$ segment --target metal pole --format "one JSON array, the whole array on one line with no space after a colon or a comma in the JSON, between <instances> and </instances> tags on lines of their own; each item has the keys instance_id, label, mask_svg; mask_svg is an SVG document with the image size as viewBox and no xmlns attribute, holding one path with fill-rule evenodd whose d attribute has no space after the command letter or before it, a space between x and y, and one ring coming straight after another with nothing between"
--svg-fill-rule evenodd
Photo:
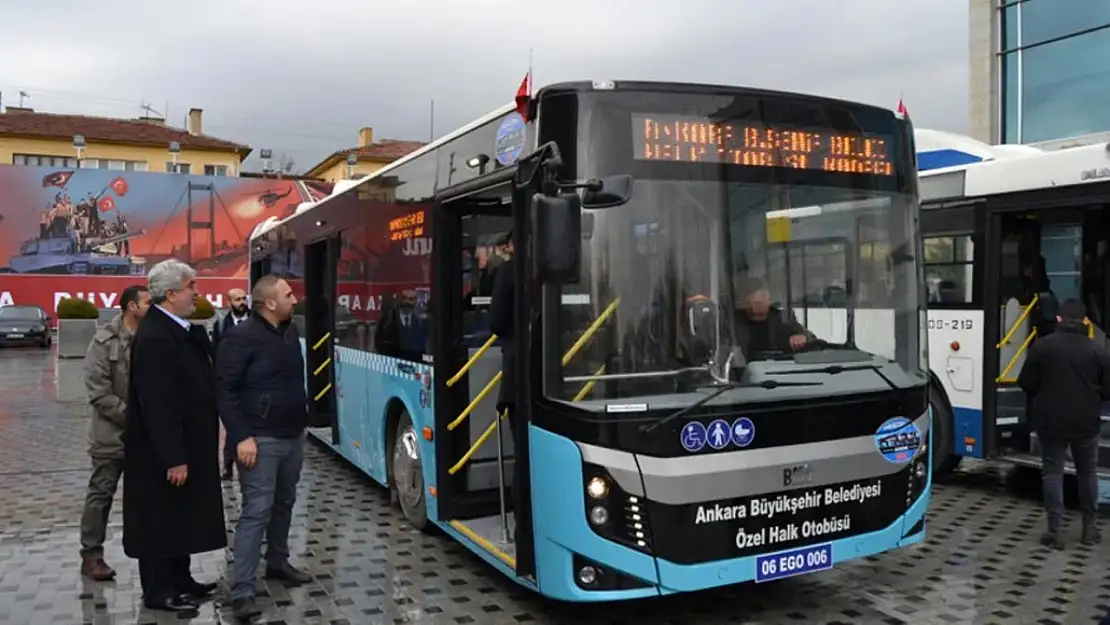
<instances>
[{"instance_id":1,"label":"metal pole","mask_svg":"<svg viewBox=\"0 0 1110 625\"><path fill-rule=\"evenodd\" d=\"M500 506L501 526L501 540L503 544L509 543L507 520L503 463L503 444L501 430L501 413L495 414L496 423L497 445L497 458Z\"/></svg>"}]
</instances>

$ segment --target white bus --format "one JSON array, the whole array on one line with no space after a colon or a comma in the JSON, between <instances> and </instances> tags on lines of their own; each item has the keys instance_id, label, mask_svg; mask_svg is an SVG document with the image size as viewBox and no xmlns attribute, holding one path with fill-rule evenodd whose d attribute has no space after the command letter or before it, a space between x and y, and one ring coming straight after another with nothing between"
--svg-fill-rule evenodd
<instances>
[{"instance_id":1,"label":"white bus","mask_svg":"<svg viewBox=\"0 0 1110 625\"><path fill-rule=\"evenodd\" d=\"M1032 149L999 151L996 159L937 168L937 160L919 156L920 183L925 278L929 310L928 325L934 420L951 422L951 457L936 468L941 472L954 468L962 457L1005 458L1024 466L1039 467L1039 447L1025 419L1026 399L1015 383L1029 346L1035 340L1033 284L1044 280L1059 303L1074 296L1088 305L1092 339L1104 341L1110 301L1110 163L1110 143L1049 152ZM1110 500L1110 431L1107 427L1099 456L1100 473L1105 471L1100 500ZM938 423L934 436L938 439L945 428Z\"/></svg>"}]
</instances>

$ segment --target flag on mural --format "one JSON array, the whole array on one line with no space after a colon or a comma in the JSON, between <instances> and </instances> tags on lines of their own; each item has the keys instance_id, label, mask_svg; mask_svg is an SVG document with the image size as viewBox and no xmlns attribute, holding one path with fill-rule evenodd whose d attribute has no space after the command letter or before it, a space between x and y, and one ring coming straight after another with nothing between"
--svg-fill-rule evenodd
<instances>
[{"instance_id":1,"label":"flag on mural","mask_svg":"<svg viewBox=\"0 0 1110 625\"><path fill-rule=\"evenodd\" d=\"M122 176L118 176L109 183L109 187L119 196L121 197L125 196L128 190L128 185L126 181Z\"/></svg>"},{"instance_id":2,"label":"flag on mural","mask_svg":"<svg viewBox=\"0 0 1110 625\"><path fill-rule=\"evenodd\" d=\"M904 104L902 98L900 98L898 104L896 111L899 116L904 118L908 118L909 116L908 110Z\"/></svg>"},{"instance_id":3,"label":"flag on mural","mask_svg":"<svg viewBox=\"0 0 1110 625\"><path fill-rule=\"evenodd\" d=\"M97 203L98 208L102 212L108 212L113 210L116 206L115 200L110 196L103 196Z\"/></svg>"},{"instance_id":4,"label":"flag on mural","mask_svg":"<svg viewBox=\"0 0 1110 625\"><path fill-rule=\"evenodd\" d=\"M59 171L48 174L43 178L42 184L43 188L54 186L55 187L64 187L75 173L72 171L63 172Z\"/></svg>"},{"instance_id":5,"label":"flag on mural","mask_svg":"<svg viewBox=\"0 0 1110 625\"><path fill-rule=\"evenodd\" d=\"M526 121L530 121L528 115L528 106L530 98L530 70L526 74L518 88L515 98L516 110Z\"/></svg>"}]
</instances>

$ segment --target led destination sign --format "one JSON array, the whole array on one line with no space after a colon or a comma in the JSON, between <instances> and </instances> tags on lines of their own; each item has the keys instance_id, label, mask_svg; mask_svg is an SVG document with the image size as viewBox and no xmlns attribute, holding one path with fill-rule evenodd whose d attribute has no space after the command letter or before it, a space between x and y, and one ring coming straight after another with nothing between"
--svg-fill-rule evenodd
<instances>
[{"instance_id":1,"label":"led destination sign","mask_svg":"<svg viewBox=\"0 0 1110 625\"><path fill-rule=\"evenodd\" d=\"M779 167L854 174L891 176L894 172L894 165L890 156L891 144L890 137L819 129L803 129L744 123L717 123L705 118L667 115L632 114L633 156L635 160L689 162L757 167Z\"/></svg>"},{"instance_id":2,"label":"led destination sign","mask_svg":"<svg viewBox=\"0 0 1110 625\"><path fill-rule=\"evenodd\" d=\"M397 241L422 237L424 234L424 228L425 216L423 211L419 211L400 217L390 220L388 224L391 241Z\"/></svg>"}]
</instances>

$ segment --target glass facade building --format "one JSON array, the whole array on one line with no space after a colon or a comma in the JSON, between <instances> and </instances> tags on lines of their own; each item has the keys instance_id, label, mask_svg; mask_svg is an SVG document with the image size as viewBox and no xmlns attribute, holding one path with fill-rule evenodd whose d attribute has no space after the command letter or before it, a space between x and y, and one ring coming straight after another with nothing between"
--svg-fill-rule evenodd
<instances>
[{"instance_id":1,"label":"glass facade building","mask_svg":"<svg viewBox=\"0 0 1110 625\"><path fill-rule=\"evenodd\" d=\"M1035 143L1110 131L1110 0L1021 0L997 2L999 89L998 93L1000 117L995 140L1002 143Z\"/></svg>"}]
</instances>

